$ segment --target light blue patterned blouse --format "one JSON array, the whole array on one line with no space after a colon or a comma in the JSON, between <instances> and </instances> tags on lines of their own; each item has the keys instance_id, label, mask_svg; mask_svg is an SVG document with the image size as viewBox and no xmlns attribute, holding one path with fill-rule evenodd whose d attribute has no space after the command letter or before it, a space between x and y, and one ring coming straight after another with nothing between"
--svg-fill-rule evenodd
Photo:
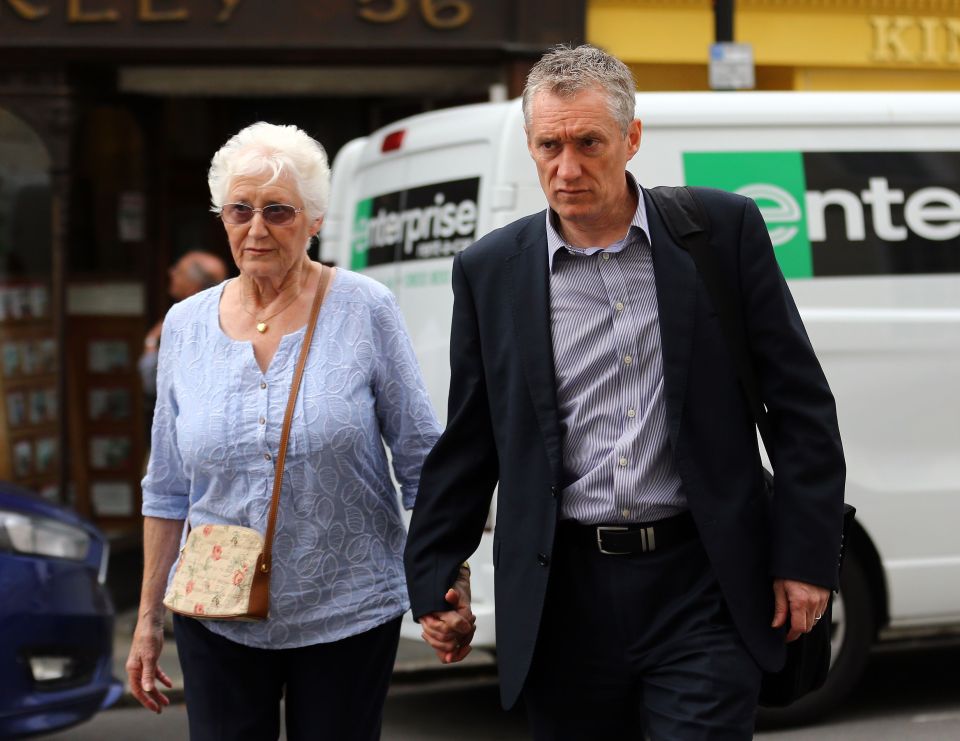
<instances>
[{"instance_id":1,"label":"light blue patterned blouse","mask_svg":"<svg viewBox=\"0 0 960 741\"><path fill-rule=\"evenodd\" d=\"M338 269L321 311L295 409L285 467L274 546L269 619L260 623L202 621L209 630L245 645L268 648L288 648L334 641L369 630L402 614L408 607L402 560L405 532L383 442L390 447L394 472L406 508L414 505L421 464L441 432L395 298L385 287L361 275ZM219 327L219 303L225 283L184 300L169 311L163 326L150 463L142 484L144 516L184 520L189 509L191 524L238 524L265 532L283 417L305 328L283 337L266 373L260 372L250 342L231 340Z\"/></svg>"}]
</instances>

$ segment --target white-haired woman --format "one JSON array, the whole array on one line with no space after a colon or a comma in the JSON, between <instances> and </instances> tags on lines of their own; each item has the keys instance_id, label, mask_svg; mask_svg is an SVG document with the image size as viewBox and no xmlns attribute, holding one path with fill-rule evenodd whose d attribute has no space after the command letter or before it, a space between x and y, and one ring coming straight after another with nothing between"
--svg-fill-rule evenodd
<instances>
[{"instance_id":1,"label":"white-haired woman","mask_svg":"<svg viewBox=\"0 0 960 741\"><path fill-rule=\"evenodd\" d=\"M288 738L378 739L383 705L398 642L400 617L408 606L402 566L404 531L383 441L391 448L393 469L407 508L413 506L421 464L440 432L395 298L383 286L359 275L339 269L332 277L312 341L291 428L273 548L269 618L261 622L212 621L173 616L192 739L277 739L282 695ZM323 147L298 128L259 122L238 132L214 155L208 177L214 209L222 220L240 276L190 298L171 308L163 325L151 458L143 485L145 564L139 617L127 666L132 692L144 706L158 713L169 702L158 685L171 683L158 664L163 641L163 594L176 564L187 515L192 523L236 524L265 532L283 416L322 266L309 258L306 248L320 227L327 201L329 169Z\"/></svg>"}]
</instances>

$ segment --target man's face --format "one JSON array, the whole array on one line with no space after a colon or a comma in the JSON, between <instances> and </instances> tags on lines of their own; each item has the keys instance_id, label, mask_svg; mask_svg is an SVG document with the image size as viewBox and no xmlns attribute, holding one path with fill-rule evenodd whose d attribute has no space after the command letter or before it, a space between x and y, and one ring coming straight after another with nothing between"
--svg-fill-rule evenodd
<instances>
[{"instance_id":1,"label":"man's face","mask_svg":"<svg viewBox=\"0 0 960 741\"><path fill-rule=\"evenodd\" d=\"M606 219L621 212L626 185L624 173L628 162L638 150L641 130L639 121L632 121L625 135L610 111L606 94L601 88L592 88L580 92L571 97L561 97L545 91L536 94L531 102L530 121L527 132L528 148L537 168L541 186L551 207L563 221L585 230L603 225Z\"/></svg>"}]
</instances>

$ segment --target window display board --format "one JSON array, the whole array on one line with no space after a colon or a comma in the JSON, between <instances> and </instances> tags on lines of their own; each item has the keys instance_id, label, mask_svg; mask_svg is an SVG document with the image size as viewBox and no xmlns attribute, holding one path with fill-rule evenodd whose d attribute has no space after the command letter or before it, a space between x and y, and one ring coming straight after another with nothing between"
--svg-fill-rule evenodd
<instances>
[{"instance_id":1,"label":"window display board","mask_svg":"<svg viewBox=\"0 0 960 741\"><path fill-rule=\"evenodd\" d=\"M0 287L0 477L35 491L52 501L60 501L59 482L59 465L60 401L58 397L58 352L53 323L49 313L50 302L49 287L43 283L15 282L1 282Z\"/></svg>"},{"instance_id":2,"label":"window display board","mask_svg":"<svg viewBox=\"0 0 960 741\"><path fill-rule=\"evenodd\" d=\"M123 531L140 528L140 481L143 475L145 450L143 412L137 362L144 332L142 317L70 316L68 320L68 358L67 371L70 406L71 470L75 491L77 509L88 514L105 530Z\"/></svg>"}]
</instances>

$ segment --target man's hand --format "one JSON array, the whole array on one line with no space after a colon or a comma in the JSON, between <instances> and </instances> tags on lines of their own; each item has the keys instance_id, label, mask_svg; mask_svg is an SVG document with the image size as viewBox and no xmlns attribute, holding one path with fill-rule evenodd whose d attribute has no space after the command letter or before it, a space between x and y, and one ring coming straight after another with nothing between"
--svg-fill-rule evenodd
<instances>
[{"instance_id":1,"label":"man's hand","mask_svg":"<svg viewBox=\"0 0 960 741\"><path fill-rule=\"evenodd\" d=\"M172 682L158 664L164 641L162 619L157 620L141 615L136 627L128 659L125 666L128 676L131 691L135 698L146 708L158 714L170 703L169 698L164 695L156 685L157 680L168 688L172 688Z\"/></svg>"},{"instance_id":2,"label":"man's hand","mask_svg":"<svg viewBox=\"0 0 960 741\"><path fill-rule=\"evenodd\" d=\"M471 594L468 568L461 567L460 572L453 586L445 593L445 599L451 606L451 610L428 613L420 618L423 639L434 649L439 659L446 664L459 662L472 651L471 642L474 635L476 618L471 611Z\"/></svg>"},{"instance_id":3,"label":"man's hand","mask_svg":"<svg viewBox=\"0 0 960 741\"><path fill-rule=\"evenodd\" d=\"M810 631L826 610L829 597L829 590L825 588L803 582L778 578L774 580L773 587L775 598L775 612L772 624L773 629L784 625L789 615L789 630L786 637L786 642L791 642Z\"/></svg>"}]
</instances>

